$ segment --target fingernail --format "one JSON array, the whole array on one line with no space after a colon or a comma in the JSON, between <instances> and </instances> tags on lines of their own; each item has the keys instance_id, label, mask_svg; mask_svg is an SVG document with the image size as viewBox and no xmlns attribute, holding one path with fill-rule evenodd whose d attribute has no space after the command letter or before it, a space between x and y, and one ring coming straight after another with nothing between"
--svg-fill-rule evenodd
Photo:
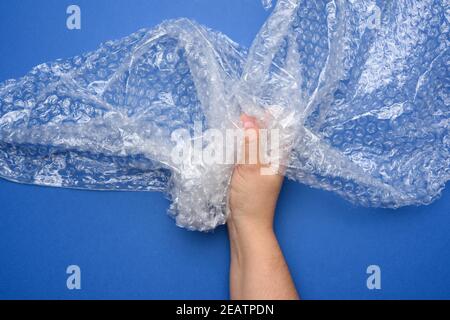
<instances>
[{"instance_id":1,"label":"fingernail","mask_svg":"<svg viewBox=\"0 0 450 320\"><path fill-rule=\"evenodd\" d=\"M245 129L255 128L255 125L253 121L245 121L243 125L244 126L244 130Z\"/></svg>"}]
</instances>

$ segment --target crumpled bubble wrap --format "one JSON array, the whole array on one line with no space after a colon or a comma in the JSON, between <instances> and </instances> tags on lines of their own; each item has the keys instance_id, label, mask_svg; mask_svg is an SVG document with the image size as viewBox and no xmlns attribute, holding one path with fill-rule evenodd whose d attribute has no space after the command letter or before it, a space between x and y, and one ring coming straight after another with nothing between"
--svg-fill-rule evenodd
<instances>
[{"instance_id":1,"label":"crumpled bubble wrap","mask_svg":"<svg viewBox=\"0 0 450 320\"><path fill-rule=\"evenodd\" d=\"M267 127L280 129L286 176L312 187L333 191L354 203L366 206L395 208L403 206L428 204L435 200L450 178L449 5L446 0L352 1L279 0L248 51L225 36L187 19L167 21L151 30L141 30L121 40L106 42L96 51L38 66L22 78L0 83L0 177L22 183L96 190L163 191L172 199L170 210L178 225L193 230L211 230L227 221L227 191L233 165L198 163L174 163L172 155L175 145L172 133L178 129L185 129L197 140L195 127L199 122L204 130L212 128L224 131L239 125L239 115L244 112L262 119L272 115ZM264 1L268 8L272 1Z\"/></svg>"}]
</instances>

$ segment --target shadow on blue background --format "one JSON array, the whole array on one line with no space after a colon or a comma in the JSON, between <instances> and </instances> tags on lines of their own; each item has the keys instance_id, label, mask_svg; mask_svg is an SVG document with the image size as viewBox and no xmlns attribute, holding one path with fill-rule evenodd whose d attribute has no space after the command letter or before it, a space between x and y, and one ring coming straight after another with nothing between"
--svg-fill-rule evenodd
<instances>
[{"instance_id":1,"label":"shadow on blue background","mask_svg":"<svg viewBox=\"0 0 450 320\"><path fill-rule=\"evenodd\" d=\"M0 180L0 299L27 298L62 299L113 298L223 299L228 297L228 241L225 226L209 234L190 232L176 227L173 220L166 215L168 204L163 195L156 193L91 192L21 185ZM366 209L353 206L331 193L311 189L293 182L286 182L279 202L276 224L277 234L302 297L307 299L340 298L372 299L389 298L450 298L450 191L446 188L440 200L426 207L413 207L396 210ZM226 34L239 43L248 46L269 14L263 10L259 0L131 0L61 1L2 0L0 6L0 81L21 76L38 64L96 49L101 42L125 36L143 27L152 27L167 18L188 17ZM74 2L82 9L82 31L66 30L66 7ZM82 290L69 291L66 286L66 267L72 264L80 265L82 275ZM366 267L372 264L380 265L382 274L382 289L370 291L366 286Z\"/></svg>"}]
</instances>

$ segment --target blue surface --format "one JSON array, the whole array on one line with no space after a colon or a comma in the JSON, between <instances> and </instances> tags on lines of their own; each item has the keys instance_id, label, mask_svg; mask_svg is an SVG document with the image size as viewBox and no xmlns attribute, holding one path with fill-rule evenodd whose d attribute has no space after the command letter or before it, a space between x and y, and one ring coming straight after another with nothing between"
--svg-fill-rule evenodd
<instances>
[{"instance_id":1,"label":"blue surface","mask_svg":"<svg viewBox=\"0 0 450 320\"><path fill-rule=\"evenodd\" d=\"M229 249L226 230L223 226L210 234L196 233L177 228L166 212L168 201L159 193L123 193L80 191L20 185L0 180L0 299L24 298L142 298L211 299L228 297L228 279ZM450 298L450 190L446 188L441 199L429 206L387 210L366 209L353 206L331 193L311 189L292 182L286 182L279 203L276 224L277 233L300 293L305 299L346 298ZM0 81L21 76L38 64L96 49L101 41L121 38L143 27L151 27L168 18L188 17L226 34L239 43L249 46L268 14L263 10L259 0L117 0L75 1L82 9L82 31L66 30L66 8L72 1L2 0L0 6ZM366 286L366 267L373 264L380 265L382 273L382 289L370 291ZM66 286L66 267L73 264L79 265L82 272L82 289L69 291Z\"/></svg>"}]
</instances>

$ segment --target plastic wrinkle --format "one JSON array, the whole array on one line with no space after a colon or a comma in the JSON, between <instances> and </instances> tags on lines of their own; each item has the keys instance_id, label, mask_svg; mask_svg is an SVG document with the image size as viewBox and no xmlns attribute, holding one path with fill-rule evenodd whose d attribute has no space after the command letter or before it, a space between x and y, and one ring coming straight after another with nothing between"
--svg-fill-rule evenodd
<instances>
[{"instance_id":1,"label":"plastic wrinkle","mask_svg":"<svg viewBox=\"0 0 450 320\"><path fill-rule=\"evenodd\" d=\"M335 192L353 203L365 206L395 208L403 206L428 204L437 199L450 177L449 10L446 0L352 1L279 0L248 51L220 33L186 19L167 21L150 30L143 29L123 39L104 43L96 51L39 65L22 78L0 83L0 177L20 183L95 190L158 191L166 193L171 201L170 212L179 226L194 230L208 231L227 221L227 189L234 166L202 163L175 164L171 156L175 143L170 135L180 127L195 133L195 123L222 131L235 127L242 111L264 120L268 113L273 116L266 126L281 130L281 150L285 156L286 176L309 186ZM266 0L262 3L268 9L272 2Z\"/></svg>"}]
</instances>

